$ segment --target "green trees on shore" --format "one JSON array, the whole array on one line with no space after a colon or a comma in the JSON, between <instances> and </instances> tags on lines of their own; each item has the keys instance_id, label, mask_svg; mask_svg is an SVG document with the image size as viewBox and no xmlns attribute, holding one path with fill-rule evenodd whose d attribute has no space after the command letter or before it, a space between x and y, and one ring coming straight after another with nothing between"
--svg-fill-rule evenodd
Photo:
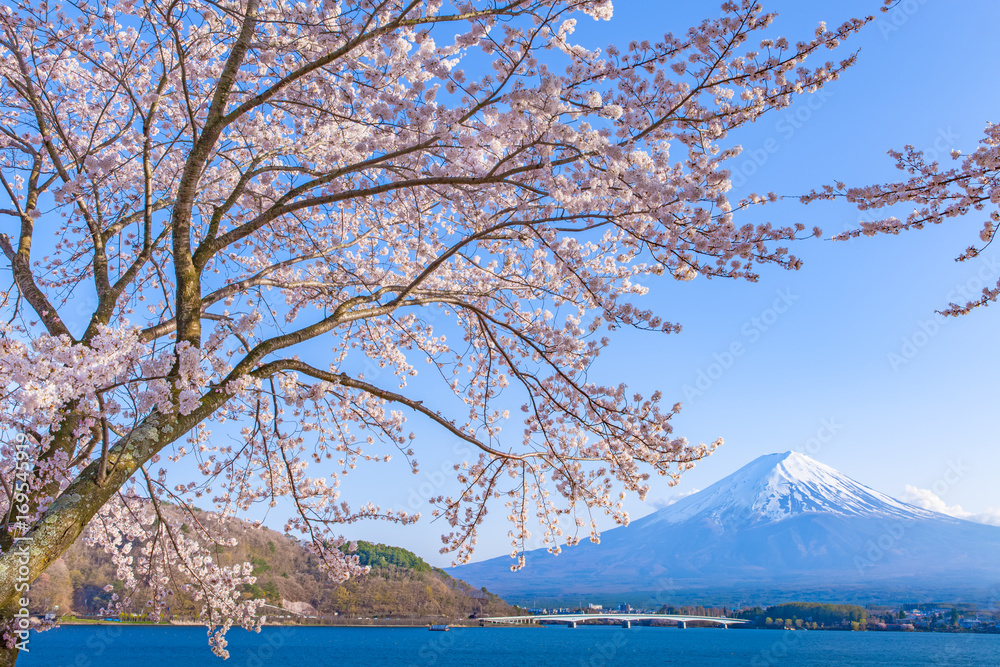
<instances>
[{"instance_id":1,"label":"green trees on shore","mask_svg":"<svg viewBox=\"0 0 1000 667\"><path fill-rule=\"evenodd\" d=\"M745 618L765 627L778 625L782 627L810 628L844 626L853 623L864 623L867 619L867 610L857 605L842 604L797 602L770 606L765 609L760 607L744 610L736 615L741 618Z\"/></svg>"}]
</instances>

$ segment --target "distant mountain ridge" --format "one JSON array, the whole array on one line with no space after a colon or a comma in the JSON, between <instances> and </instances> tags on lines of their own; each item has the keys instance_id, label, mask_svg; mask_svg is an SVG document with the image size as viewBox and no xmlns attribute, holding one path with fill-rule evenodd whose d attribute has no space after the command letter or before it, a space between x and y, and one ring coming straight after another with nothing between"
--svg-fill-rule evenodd
<instances>
[{"instance_id":1,"label":"distant mountain ridge","mask_svg":"<svg viewBox=\"0 0 1000 667\"><path fill-rule=\"evenodd\" d=\"M575 600L583 597L641 602L649 598L720 603L735 601L769 602L803 598L859 601L937 599L947 595L983 599L995 596L1000 584L1000 528L978 524L919 508L878 492L801 453L789 452L762 456L722 480L630 524L603 533L600 545L585 542L554 557L543 549L528 552L526 569L511 574L509 557L501 557L456 568L451 571L476 586L484 585L513 602Z\"/></svg>"}]
</instances>

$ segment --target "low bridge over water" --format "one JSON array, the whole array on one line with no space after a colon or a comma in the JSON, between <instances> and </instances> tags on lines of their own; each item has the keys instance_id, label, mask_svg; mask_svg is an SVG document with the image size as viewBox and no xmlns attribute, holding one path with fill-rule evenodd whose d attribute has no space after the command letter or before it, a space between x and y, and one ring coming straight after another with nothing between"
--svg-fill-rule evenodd
<instances>
[{"instance_id":1,"label":"low bridge over water","mask_svg":"<svg viewBox=\"0 0 1000 667\"><path fill-rule=\"evenodd\" d=\"M602 620L611 620L620 622L622 627L629 628L632 621L662 620L676 622L680 628L686 628L688 622L703 622L720 625L727 629L729 625L749 623L748 620L720 617L647 613L599 613L547 614L520 616L484 617L479 619L481 627L487 624L536 624L541 622L565 624L569 627L575 628L579 622Z\"/></svg>"}]
</instances>

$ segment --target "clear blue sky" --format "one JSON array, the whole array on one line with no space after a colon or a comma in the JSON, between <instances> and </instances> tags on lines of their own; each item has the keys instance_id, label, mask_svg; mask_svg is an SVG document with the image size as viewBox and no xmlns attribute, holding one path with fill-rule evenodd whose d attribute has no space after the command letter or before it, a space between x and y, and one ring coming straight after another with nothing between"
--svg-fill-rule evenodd
<instances>
[{"instance_id":1,"label":"clear blue sky","mask_svg":"<svg viewBox=\"0 0 1000 667\"><path fill-rule=\"evenodd\" d=\"M806 261L801 271L766 270L757 284L699 278L688 284L669 280L654 284L646 301L685 328L675 336L620 331L612 352L601 359L596 372L647 391L662 388L667 400L684 400L685 408L675 422L677 433L697 442L724 437L726 444L673 488L657 485L645 504L633 499L629 506L633 519L648 513L675 494L703 488L761 455L791 449L802 451L872 487L899 497L907 485L938 490L944 501L975 513L999 506L1000 432L994 398L1000 363L995 337L1000 327L1000 305L940 324L925 324L962 289L978 290L984 277L993 285L1000 276L1000 254L992 251L976 263L957 264L952 259L976 239L982 218L973 216L956 224L906 235L838 243L827 240L803 241L792 250ZM803 99L732 137L745 147L733 166L753 173L742 189L796 195L837 180L859 185L898 177L885 150L911 143L919 148L974 149L986 123L997 119L1000 4L992 2L953 3L911 0L887 15L878 13L879 2L802 3L784 0L764 3L765 9L779 12L775 30L793 41L808 38L819 20L833 27L852 16L876 13L876 22L843 46L836 58L860 48L859 63L823 94ZM449 487L439 485L453 462L466 458L443 433L420 427L420 475L406 475L403 465L380 466L348 476L342 488L346 500L430 511L421 498ZM683 3L618 0L612 23L580 22L576 37L590 47L662 36L719 13L718 2ZM406 546L439 566L451 561L437 553L444 527L426 520L406 528L372 523L350 525L350 536ZM859 212L847 206L824 203L804 207L792 200L764 210L773 223L820 225L826 238L856 224ZM510 551L500 504L484 530L476 560ZM958 483L941 485L953 462L964 468ZM736 342L744 352L729 363L724 354ZM891 353L907 360L892 367Z\"/></svg>"}]
</instances>

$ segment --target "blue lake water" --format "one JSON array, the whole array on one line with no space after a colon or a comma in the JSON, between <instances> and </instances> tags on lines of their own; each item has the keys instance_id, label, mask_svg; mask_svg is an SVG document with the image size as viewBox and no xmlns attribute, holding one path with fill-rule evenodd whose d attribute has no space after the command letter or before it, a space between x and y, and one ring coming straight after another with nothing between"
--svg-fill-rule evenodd
<instances>
[{"instance_id":1,"label":"blue lake water","mask_svg":"<svg viewBox=\"0 0 1000 667\"><path fill-rule=\"evenodd\" d=\"M576 667L680 665L713 666L717 665L867 667L874 665L1000 665L1000 635L920 633L789 631L620 627L457 628L447 632L430 632L424 628L389 628L267 627L259 635L235 629L228 634L231 659L223 662L209 652L203 627L108 626L66 626L30 636L30 652L20 656L17 667L199 667L203 666L248 667L305 665L316 667L352 665L414 667L510 667L517 666Z\"/></svg>"}]
</instances>

